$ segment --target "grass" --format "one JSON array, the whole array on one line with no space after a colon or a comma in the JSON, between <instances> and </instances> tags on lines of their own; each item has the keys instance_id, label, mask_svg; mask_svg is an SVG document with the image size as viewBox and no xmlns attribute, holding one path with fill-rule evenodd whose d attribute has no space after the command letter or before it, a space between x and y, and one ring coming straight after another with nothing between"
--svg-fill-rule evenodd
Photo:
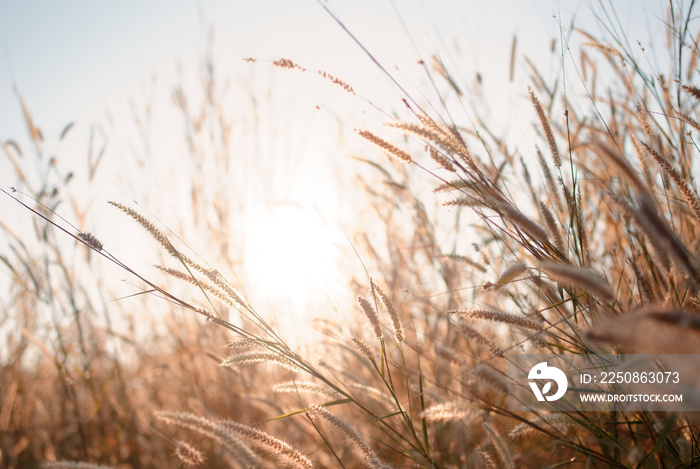
<instances>
[{"instance_id":1,"label":"grass","mask_svg":"<svg viewBox=\"0 0 700 469\"><path fill-rule=\"evenodd\" d=\"M476 118L471 126L454 120L448 106L429 106L406 94L407 117L389 120L385 128L356 130L366 142L368 172L358 181L368 206L382 224L382 235L359 232L354 241L367 274L348 281L357 296L358 325L322 324L327 339L313 352L301 353L219 271L198 260L181 241L131 205L111 204L145 230L166 255L157 277L147 276L113 256L96 235L74 226L56 215L63 198L59 176L47 170L38 188L29 183L13 148L3 146L28 197L4 191L34 214L36 247L3 222L8 246L1 258L12 279L6 315L16 329L0 372L0 459L4 467L34 467L42 461L77 460L119 467L157 467L167 461L218 467L540 467L693 467L700 462L697 415L654 412L517 412L507 409L507 358L513 353L695 353L698 349L700 202L693 175L698 173L697 114L700 91L695 85L698 45L690 30L694 4L672 11L668 15L670 71L661 75L604 18L612 43L576 30L588 43L575 54L561 44L585 95L572 98L562 75L550 84L534 69L531 89L522 92L532 105L532 127L541 148L513 149ZM100 279L81 277L64 241L68 236L88 250L80 265L92 269L97 262L113 263L137 281L147 307L168 309L164 332L147 345L97 325L102 305L92 299ZM227 129L221 113L201 112L204 123L185 122L191 155L204 155L200 126ZM440 65L447 93L461 97L458 80ZM25 106L26 123L38 153L42 140ZM353 95L352 87L325 71L319 76ZM273 63L292 72L310 72L287 58ZM226 202L216 206L224 227L230 228ZM223 316L224 306L237 309L240 321ZM190 116L182 90L175 102ZM125 360L118 351L129 349L136 360ZM188 285L184 290L167 282L168 277ZM425 181L434 184L436 195L424 191ZM214 99L207 100L203 111L215 110ZM191 192L206 194L203 180ZM390 159L374 160L375 148ZM208 203L198 198L193 211Z\"/></svg>"}]
</instances>

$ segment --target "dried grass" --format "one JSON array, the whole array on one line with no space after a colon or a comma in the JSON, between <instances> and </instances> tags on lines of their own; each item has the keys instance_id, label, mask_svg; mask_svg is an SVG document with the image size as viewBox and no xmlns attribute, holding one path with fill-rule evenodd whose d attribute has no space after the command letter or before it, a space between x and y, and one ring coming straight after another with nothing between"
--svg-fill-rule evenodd
<instances>
[{"instance_id":1,"label":"dried grass","mask_svg":"<svg viewBox=\"0 0 700 469\"><path fill-rule=\"evenodd\" d=\"M369 170L358 175L362 233L348 233L366 272L348 282L348 291L360 291L369 282L369 294L356 300L370 330L358 322L337 323L327 310L322 311L324 340L302 353L291 347L266 312L258 312L220 273L182 252L187 245L126 204L111 203L143 228L178 265L158 267L158 283L114 257L98 236L73 226L53 210L73 205L78 226L87 225L79 200L65 201L62 191L70 178L42 156L47 142L23 99L19 100L35 158L11 140L1 142L20 186L34 197L31 203L14 192L3 191L36 216L37 223L22 232L8 221L0 224L9 246L0 257L9 274L8 319L20 331L7 342L7 360L0 369L0 451L8 467L36 467L39 460L60 458L93 461L114 466L159 467L176 458L183 464L221 467L235 459L243 466L340 467L520 467L563 466L576 461L603 468L652 463L665 467L694 467L700 453L699 431L691 416L612 412L541 415L507 410L508 355L523 350L545 353L695 353L700 345L698 253L700 249L700 202L692 176L699 166L695 137L700 96L697 86L659 77L625 48L626 38L584 36L589 46L580 51L581 83L590 97L581 102L571 90L572 76L551 78L533 68L529 98L535 109L534 126L548 144L551 162L536 148L516 148L478 109L467 123L455 109L464 109L462 85L439 58L434 63L451 92L428 106L408 94L389 125L410 138L392 143L365 129L356 133L404 165L373 160L372 149L366 148ZM182 188L192 200L192 218L201 237L210 231L219 261L235 274L240 267L231 240L239 228L227 190L231 171L241 169L231 153L232 125L218 99L225 95L208 71L202 72L202 105L178 87L172 98L185 123L184 140L194 163L208 162L222 174L205 173L204 164L194 164L193 186ZM673 77L696 77L697 43L680 24L694 16L686 11L669 18ZM136 283L133 297L116 303L92 298L109 289L95 269L94 259L119 266ZM110 328L113 307L137 324L147 321L143 311L159 307L171 313L154 327L155 338L146 343ZM157 418L209 438L194 445L155 432ZM334 75L319 70L320 77L366 103L370 101ZM278 59L272 66L308 72L290 59ZM101 467L87 462L47 463L45 467ZM197 415L233 416L242 422L265 422L264 427ZM89 155L87 173L92 177L102 156ZM209 296L231 307L228 315L218 313ZM162 282L179 280L186 298ZM426 177L438 195L423 193ZM421 139L425 153L407 149ZM69 247L52 233L68 234ZM152 413L157 408L182 409L178 412ZM35 162L43 179L32 180ZM337 303L335 308L352 310L352 304ZM619 30L606 23L607 37ZM528 172L539 164L541 177ZM310 397L324 404L306 406ZM233 354L221 360L222 348Z\"/></svg>"}]
</instances>

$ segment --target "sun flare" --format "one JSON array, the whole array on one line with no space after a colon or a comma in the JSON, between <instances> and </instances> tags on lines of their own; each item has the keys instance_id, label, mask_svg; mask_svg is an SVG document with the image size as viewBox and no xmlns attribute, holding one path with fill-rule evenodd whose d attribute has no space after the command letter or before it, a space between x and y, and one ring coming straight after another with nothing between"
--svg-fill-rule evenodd
<instances>
[{"instance_id":1,"label":"sun flare","mask_svg":"<svg viewBox=\"0 0 700 469\"><path fill-rule=\"evenodd\" d=\"M252 214L248 225L245 270L248 277L250 294L260 301L270 304L278 312L284 312L286 317L303 318L312 305L317 305L330 295L340 282L339 266L341 232L326 223L319 212L300 203L278 203L268 210L258 211Z\"/></svg>"}]
</instances>

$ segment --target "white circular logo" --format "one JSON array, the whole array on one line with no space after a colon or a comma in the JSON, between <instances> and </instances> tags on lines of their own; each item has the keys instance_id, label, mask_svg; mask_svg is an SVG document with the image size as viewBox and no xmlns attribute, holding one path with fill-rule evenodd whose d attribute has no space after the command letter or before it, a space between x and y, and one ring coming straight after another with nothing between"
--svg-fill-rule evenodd
<instances>
[{"instance_id":1,"label":"white circular logo","mask_svg":"<svg viewBox=\"0 0 700 469\"><path fill-rule=\"evenodd\" d=\"M538 401L555 401L561 398L566 392L568 385L566 376L559 368L552 366L548 366L546 362L541 362L532 367L528 375L528 379L533 380L548 380L546 384L540 389L537 384L533 382L528 382ZM557 392L552 395L546 395L551 389L552 381L556 382L557 386Z\"/></svg>"}]
</instances>

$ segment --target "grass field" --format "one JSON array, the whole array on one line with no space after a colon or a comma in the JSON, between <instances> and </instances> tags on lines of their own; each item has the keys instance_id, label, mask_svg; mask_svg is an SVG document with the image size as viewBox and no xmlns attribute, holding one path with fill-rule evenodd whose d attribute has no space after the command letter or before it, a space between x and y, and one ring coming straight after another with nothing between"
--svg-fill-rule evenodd
<instances>
[{"instance_id":1,"label":"grass field","mask_svg":"<svg viewBox=\"0 0 700 469\"><path fill-rule=\"evenodd\" d=\"M270 160L244 169L233 150L240 136L221 106L226 86L213 79L211 62L203 61L200 90L178 88L171 92L187 150L167 194L134 194L133 199L155 203L86 202L72 177L90 186L102 163L99 148L91 149L84 168L66 168L48 156L44 136L25 101L21 102L32 147L22 148L11 139L1 143L18 183L2 195L21 209L21 218L0 217L4 242L0 255L5 286L0 329L7 341L0 357L0 468L261 467L406 467L447 468L586 467L674 468L700 465L698 415L659 412L522 412L507 409L508 362L517 353L570 354L698 353L700 343L700 201L694 176L698 174L698 40L694 4L669 3L663 60L650 60L645 50L617 26L613 5L599 5L602 36L564 25L551 54L560 71L551 78L520 56L514 39L511 66L531 78L518 99L529 109L527 145L500 135L488 117L488 96L477 100L438 57L420 62L428 84L424 94L405 91L400 74L378 62L366 72L391 80L402 95L394 109L373 109L386 119L372 129L353 125L353 114L338 117L355 153L339 140L336 157L352 162L351 193L352 229L330 230L304 207L294 206L266 230L287 231L289 243L280 250L258 232L271 253L257 277L289 282L282 298L270 285L253 293L245 272L263 256L237 237L246 221L244 195L265 211L264 195L287 175ZM250 58L244 65L326 85L340 97L371 107L371 100L341 78L291 58ZM97 215L126 230L116 235L86 229ZM341 290L308 288L299 278L342 285ZM129 246L128 262L113 251L108 240ZM71 130L53 129L59 141Z\"/></svg>"}]
</instances>

